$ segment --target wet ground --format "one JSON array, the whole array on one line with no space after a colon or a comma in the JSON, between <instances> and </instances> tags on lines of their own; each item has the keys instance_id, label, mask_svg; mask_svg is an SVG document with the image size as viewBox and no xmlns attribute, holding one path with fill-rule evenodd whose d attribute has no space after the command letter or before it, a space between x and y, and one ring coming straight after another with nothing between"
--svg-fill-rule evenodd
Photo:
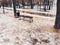
<instances>
[{"instance_id":1,"label":"wet ground","mask_svg":"<svg viewBox=\"0 0 60 45\"><path fill-rule=\"evenodd\" d=\"M53 29L55 17L51 17L39 16L42 18L36 17L33 18L33 22L31 23L30 23L27 21L19 20L19 18L14 18L13 14L0 14L0 45L59 45L60 43L60 37L59 33L54 32L53 30L54 28Z\"/></svg>"}]
</instances>

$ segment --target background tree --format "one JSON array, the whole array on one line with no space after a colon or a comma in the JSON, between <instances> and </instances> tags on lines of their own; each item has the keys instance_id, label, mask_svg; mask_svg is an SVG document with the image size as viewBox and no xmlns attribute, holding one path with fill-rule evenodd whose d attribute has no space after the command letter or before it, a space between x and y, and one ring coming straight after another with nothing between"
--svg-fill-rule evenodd
<instances>
[{"instance_id":1,"label":"background tree","mask_svg":"<svg viewBox=\"0 0 60 45\"><path fill-rule=\"evenodd\" d=\"M24 8L25 4L24 0L22 0L22 4L24 9L25 7Z\"/></svg>"},{"instance_id":2,"label":"background tree","mask_svg":"<svg viewBox=\"0 0 60 45\"><path fill-rule=\"evenodd\" d=\"M31 9L33 9L33 4L32 0L28 0L30 1Z\"/></svg>"}]
</instances>

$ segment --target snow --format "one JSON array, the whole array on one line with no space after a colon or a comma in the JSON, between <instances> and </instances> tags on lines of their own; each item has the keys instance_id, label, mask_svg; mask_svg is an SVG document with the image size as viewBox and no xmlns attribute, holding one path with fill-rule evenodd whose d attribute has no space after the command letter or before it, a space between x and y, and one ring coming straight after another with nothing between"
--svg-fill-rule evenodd
<instances>
[{"instance_id":1,"label":"snow","mask_svg":"<svg viewBox=\"0 0 60 45\"><path fill-rule=\"evenodd\" d=\"M48 21L46 19L38 18L37 17L32 20L34 20L33 23L29 23L28 21L19 20L18 18L14 18L13 16L11 17L10 15L6 14L0 14L0 45L57 45L55 44L59 45L60 41L60 37L59 33L56 37L56 33L54 33L47 31L45 31L40 27L50 25L54 25L54 18L52 19L48 18L47 17ZM51 24L49 24L50 22ZM46 21L46 22L45 23L45 21ZM52 22L53 23L51 23L51 22ZM58 39L58 37L59 37L59 38Z\"/></svg>"}]
</instances>

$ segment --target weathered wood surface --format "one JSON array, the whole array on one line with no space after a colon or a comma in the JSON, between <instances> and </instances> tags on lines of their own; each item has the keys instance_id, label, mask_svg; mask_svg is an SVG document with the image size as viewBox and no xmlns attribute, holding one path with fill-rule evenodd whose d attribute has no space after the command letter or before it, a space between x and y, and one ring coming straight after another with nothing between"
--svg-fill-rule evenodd
<instances>
[{"instance_id":1,"label":"weathered wood surface","mask_svg":"<svg viewBox=\"0 0 60 45\"><path fill-rule=\"evenodd\" d=\"M51 16L52 17L56 15L56 13L52 12L45 12L39 11L28 9L16 9L19 10L21 12L23 12L32 14L36 14L46 16ZM6 8L6 10L14 10L11 8Z\"/></svg>"}]
</instances>

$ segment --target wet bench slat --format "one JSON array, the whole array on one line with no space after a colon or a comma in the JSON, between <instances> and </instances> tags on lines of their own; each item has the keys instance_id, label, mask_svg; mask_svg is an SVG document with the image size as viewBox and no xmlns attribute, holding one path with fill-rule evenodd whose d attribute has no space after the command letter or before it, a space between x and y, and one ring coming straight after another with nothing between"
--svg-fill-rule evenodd
<instances>
[{"instance_id":1,"label":"wet bench slat","mask_svg":"<svg viewBox=\"0 0 60 45\"><path fill-rule=\"evenodd\" d=\"M52 17L56 15L56 14L52 12L53 13L49 12L45 12L37 11L29 9L16 9L19 10L21 12L26 13L35 14L39 15L37 14L44 16L51 16ZM5 8L8 10L14 10L11 8Z\"/></svg>"}]
</instances>

